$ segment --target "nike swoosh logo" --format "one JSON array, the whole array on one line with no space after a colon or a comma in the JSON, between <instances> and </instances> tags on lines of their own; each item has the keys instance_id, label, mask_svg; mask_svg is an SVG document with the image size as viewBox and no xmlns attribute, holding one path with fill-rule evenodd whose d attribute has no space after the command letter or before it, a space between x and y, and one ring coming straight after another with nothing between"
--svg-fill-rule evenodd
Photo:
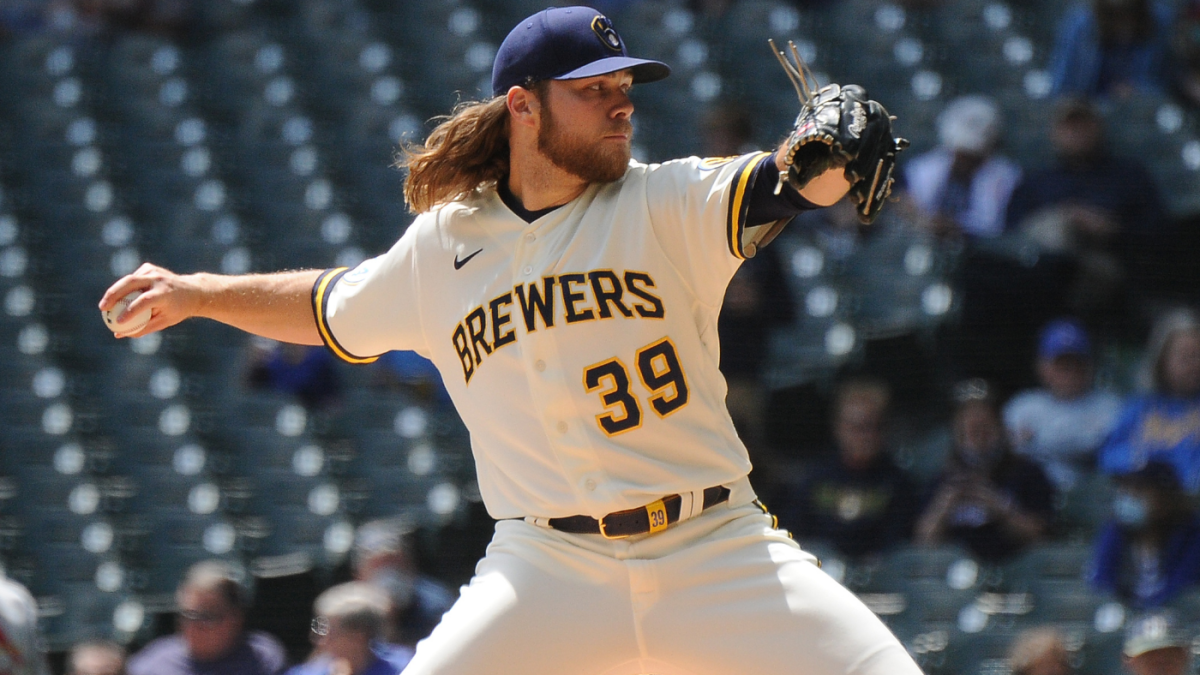
<instances>
[{"instance_id":1,"label":"nike swoosh logo","mask_svg":"<svg viewBox=\"0 0 1200 675\"><path fill-rule=\"evenodd\" d=\"M484 250L482 248L472 253L465 258L460 260L456 255L454 261L454 267L456 270L460 269L474 257Z\"/></svg>"}]
</instances>

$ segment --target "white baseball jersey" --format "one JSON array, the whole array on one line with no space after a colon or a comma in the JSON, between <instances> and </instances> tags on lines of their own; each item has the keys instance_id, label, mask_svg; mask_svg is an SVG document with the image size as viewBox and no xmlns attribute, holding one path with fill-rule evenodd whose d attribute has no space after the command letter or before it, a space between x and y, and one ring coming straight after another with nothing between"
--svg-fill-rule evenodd
<instances>
[{"instance_id":1,"label":"white baseball jersey","mask_svg":"<svg viewBox=\"0 0 1200 675\"><path fill-rule=\"evenodd\" d=\"M528 223L508 208L492 188L420 215L388 253L351 268L325 271L314 287L313 300L321 336L333 351L350 362L366 362L389 350L414 350L435 363L471 436L481 494L493 518L592 516L643 506L666 495L729 485L732 506L754 499L746 477L751 463L725 408L726 384L720 372L717 321L726 286L743 259L741 237L754 167L767 153L705 160L692 158L650 165L632 162L622 180L591 186L578 198Z\"/></svg>"}]
</instances>

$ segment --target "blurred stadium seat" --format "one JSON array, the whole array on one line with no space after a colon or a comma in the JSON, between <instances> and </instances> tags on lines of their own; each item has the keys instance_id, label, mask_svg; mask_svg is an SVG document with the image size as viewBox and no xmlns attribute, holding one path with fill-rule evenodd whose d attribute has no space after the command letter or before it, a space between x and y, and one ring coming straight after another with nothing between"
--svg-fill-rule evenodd
<instances>
[{"instance_id":1,"label":"blurred stadium seat","mask_svg":"<svg viewBox=\"0 0 1200 675\"><path fill-rule=\"evenodd\" d=\"M1085 574L1085 568L1091 556L1092 550L1089 544L1052 543L1034 546L1014 560L1006 564L1001 571L1001 581L1004 587L1011 590L1028 590L1040 583L1082 584Z\"/></svg>"}]
</instances>

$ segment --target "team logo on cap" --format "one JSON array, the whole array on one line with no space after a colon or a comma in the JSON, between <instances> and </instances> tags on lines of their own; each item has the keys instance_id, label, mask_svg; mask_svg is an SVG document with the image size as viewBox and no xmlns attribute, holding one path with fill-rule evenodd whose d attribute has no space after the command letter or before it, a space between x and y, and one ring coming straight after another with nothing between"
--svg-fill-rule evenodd
<instances>
[{"instance_id":1,"label":"team logo on cap","mask_svg":"<svg viewBox=\"0 0 1200 675\"><path fill-rule=\"evenodd\" d=\"M611 50L619 52L621 49L621 40L609 19L603 15L597 15L593 20L591 24L592 29L602 42Z\"/></svg>"}]
</instances>

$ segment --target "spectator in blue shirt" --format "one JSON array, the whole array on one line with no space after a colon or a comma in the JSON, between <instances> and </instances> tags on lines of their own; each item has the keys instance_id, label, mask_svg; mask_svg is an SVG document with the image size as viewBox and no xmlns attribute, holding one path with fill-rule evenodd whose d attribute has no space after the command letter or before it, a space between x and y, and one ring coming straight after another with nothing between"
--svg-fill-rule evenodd
<instances>
[{"instance_id":1,"label":"spectator in blue shirt","mask_svg":"<svg viewBox=\"0 0 1200 675\"><path fill-rule=\"evenodd\" d=\"M387 653L395 655L395 647L380 645L388 618L389 602L380 589L362 582L350 582L330 587L315 600L312 630L316 649L312 658L306 663L292 668L287 675L397 675L407 664L407 658L400 662L380 657L381 647L385 647Z\"/></svg>"},{"instance_id":2,"label":"spectator in blue shirt","mask_svg":"<svg viewBox=\"0 0 1200 675\"><path fill-rule=\"evenodd\" d=\"M1060 490L1070 490L1081 474L1093 469L1096 452L1104 442L1115 423L1121 408L1121 400L1114 393L1095 389L1091 341L1082 324L1072 319L1058 319L1046 325L1040 335L1036 368L1042 387L1020 393L1008 402L1004 410L1005 423L1016 452L1037 461Z\"/></svg>"},{"instance_id":3,"label":"spectator in blue shirt","mask_svg":"<svg viewBox=\"0 0 1200 675\"><path fill-rule=\"evenodd\" d=\"M1069 9L1060 22L1050 65L1054 94L1063 95L1126 97L1137 92L1162 91L1164 84L1168 34L1171 21L1171 11L1167 5L1149 0L1093 0L1088 4L1081 3Z\"/></svg>"},{"instance_id":4,"label":"spectator in blue shirt","mask_svg":"<svg viewBox=\"0 0 1200 675\"><path fill-rule=\"evenodd\" d=\"M332 354L327 348L274 342L266 339L254 339L251 344L251 363L247 378L252 387L271 390L296 397L299 402L309 409L321 408L334 402L340 394L341 387Z\"/></svg>"},{"instance_id":5,"label":"spectator in blue shirt","mask_svg":"<svg viewBox=\"0 0 1200 675\"><path fill-rule=\"evenodd\" d=\"M1099 455L1100 469L1111 474L1121 474L1138 470L1152 460L1162 460L1174 467L1185 490L1193 494L1200 492L1200 324L1191 312L1178 312L1167 315L1159 321L1152 334L1147 356L1147 380L1149 391L1128 401L1111 436Z\"/></svg>"},{"instance_id":6,"label":"spectator in blue shirt","mask_svg":"<svg viewBox=\"0 0 1200 675\"><path fill-rule=\"evenodd\" d=\"M419 400L450 406L451 400L439 373L430 361L412 351L390 351L380 356L375 368L378 381L385 387L410 394Z\"/></svg>"},{"instance_id":7,"label":"spectator in blue shirt","mask_svg":"<svg viewBox=\"0 0 1200 675\"><path fill-rule=\"evenodd\" d=\"M1112 520L1105 524L1097 539L1093 561L1089 568L1089 580L1093 586L1139 608L1155 608L1169 602L1200 580L1200 521L1190 506L1173 468L1164 462L1152 461L1139 470L1116 478L1117 487L1112 506Z\"/></svg>"}]
</instances>

